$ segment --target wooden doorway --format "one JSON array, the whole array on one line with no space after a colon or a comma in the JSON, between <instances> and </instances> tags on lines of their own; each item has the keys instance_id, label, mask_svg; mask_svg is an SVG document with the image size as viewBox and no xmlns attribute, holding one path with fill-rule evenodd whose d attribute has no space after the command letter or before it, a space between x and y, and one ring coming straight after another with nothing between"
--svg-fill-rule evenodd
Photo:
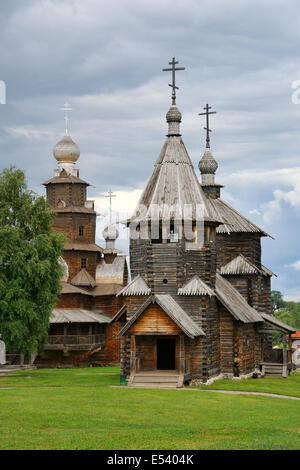
<instances>
[{"instance_id":1,"label":"wooden doorway","mask_svg":"<svg viewBox=\"0 0 300 470\"><path fill-rule=\"evenodd\" d=\"M176 339L174 338L168 338L165 337L161 338L157 338L157 370L174 370L175 368Z\"/></svg>"}]
</instances>

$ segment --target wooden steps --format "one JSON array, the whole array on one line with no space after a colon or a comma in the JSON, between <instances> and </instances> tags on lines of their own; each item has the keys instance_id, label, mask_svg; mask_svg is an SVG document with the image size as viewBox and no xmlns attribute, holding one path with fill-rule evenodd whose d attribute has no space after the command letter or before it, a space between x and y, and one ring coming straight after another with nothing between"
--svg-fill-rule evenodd
<instances>
[{"instance_id":1,"label":"wooden steps","mask_svg":"<svg viewBox=\"0 0 300 470\"><path fill-rule=\"evenodd\" d=\"M287 377L287 367L282 364L274 363L264 363L262 366L262 376Z\"/></svg>"},{"instance_id":2,"label":"wooden steps","mask_svg":"<svg viewBox=\"0 0 300 470\"><path fill-rule=\"evenodd\" d=\"M129 387L140 388L159 388L172 389L181 388L183 384L183 376L179 374L175 371L171 372L167 371L156 371L150 372L140 372L136 374L131 375L128 384Z\"/></svg>"}]
</instances>

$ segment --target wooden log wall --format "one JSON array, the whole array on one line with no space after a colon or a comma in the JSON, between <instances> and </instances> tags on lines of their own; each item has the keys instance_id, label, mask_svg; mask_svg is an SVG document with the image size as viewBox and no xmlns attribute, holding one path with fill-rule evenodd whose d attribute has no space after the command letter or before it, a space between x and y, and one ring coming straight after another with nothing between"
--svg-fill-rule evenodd
<instances>
[{"instance_id":1,"label":"wooden log wall","mask_svg":"<svg viewBox=\"0 0 300 470\"><path fill-rule=\"evenodd\" d=\"M57 183L53 184L51 183L46 186L46 194L48 203L52 209L56 209L59 201L61 200L65 202L67 206L73 205L76 206L84 206L86 199L86 184L76 183L77 184L69 183L64 183L62 179L62 183Z\"/></svg>"},{"instance_id":2,"label":"wooden log wall","mask_svg":"<svg viewBox=\"0 0 300 470\"><path fill-rule=\"evenodd\" d=\"M259 268L260 268L261 264L261 238L260 234L256 233L233 233L229 234L217 233L216 239L217 255L217 267L219 268L224 265L231 261L240 254L242 254Z\"/></svg>"},{"instance_id":3,"label":"wooden log wall","mask_svg":"<svg viewBox=\"0 0 300 470\"><path fill-rule=\"evenodd\" d=\"M99 255L97 252L91 251L68 250L64 250L63 255L64 259L68 265L69 271L69 277L68 281L70 282L74 277L81 269L81 259L84 258L86 259L86 270L95 280L96 268L99 261Z\"/></svg>"},{"instance_id":4,"label":"wooden log wall","mask_svg":"<svg viewBox=\"0 0 300 470\"><path fill-rule=\"evenodd\" d=\"M233 318L231 314L219 303L220 329L220 365L221 373L233 374L234 354L233 355L234 343L234 329Z\"/></svg>"}]
</instances>

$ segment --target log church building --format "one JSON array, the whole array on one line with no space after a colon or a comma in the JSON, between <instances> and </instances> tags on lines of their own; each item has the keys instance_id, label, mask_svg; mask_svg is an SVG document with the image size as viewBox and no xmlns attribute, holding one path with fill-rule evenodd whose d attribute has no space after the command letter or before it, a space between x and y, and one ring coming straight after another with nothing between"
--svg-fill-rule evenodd
<instances>
[{"instance_id":1,"label":"log church building","mask_svg":"<svg viewBox=\"0 0 300 470\"><path fill-rule=\"evenodd\" d=\"M168 70L172 71L172 104L166 115L168 132L160 154L132 217L125 222L130 234L130 277L125 256L114 246L119 232L113 224L105 229L106 248L100 248L95 241L96 215L92 201L87 200L87 183L79 177L79 171L74 167L80 152L68 133L54 148L54 155L59 164L53 178L45 182L48 202L54 213L54 229L69 235L62 259L65 269L61 293L51 319L51 325L43 356L39 357L39 364L121 364L121 375L132 387L152 386L179 387L186 383L208 382L224 376L233 377L250 376L254 374L286 376L293 371L291 348L291 336L296 330L279 321L271 314L271 278L274 274L261 263L261 238L270 236L220 198L223 185L214 182L218 165L210 149L209 118L212 112L207 104L204 110L206 121L206 148L199 164L200 176L199 180L181 136L180 125L182 117L176 103L175 72L184 68L176 68L177 61L173 59ZM272 350L272 334L279 331L283 338L283 350Z\"/></svg>"}]
</instances>

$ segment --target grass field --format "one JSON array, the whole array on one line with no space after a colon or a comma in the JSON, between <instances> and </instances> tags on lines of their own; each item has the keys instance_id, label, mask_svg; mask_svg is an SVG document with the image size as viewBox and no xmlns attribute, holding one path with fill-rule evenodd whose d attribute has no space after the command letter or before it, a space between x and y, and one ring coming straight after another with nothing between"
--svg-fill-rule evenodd
<instances>
[{"instance_id":1,"label":"grass field","mask_svg":"<svg viewBox=\"0 0 300 470\"><path fill-rule=\"evenodd\" d=\"M55 369L15 372L13 377L0 377L0 387L14 387L0 390L0 449L109 449L113 450L132 449L300 449L300 402L296 401L256 396L226 395L196 391L149 390L108 387L119 384L119 369L115 367L72 369L59 370ZM258 379L240 382L224 381L214 384L214 388L238 389L268 392L299 396L300 373L286 379Z\"/></svg>"}]
</instances>

